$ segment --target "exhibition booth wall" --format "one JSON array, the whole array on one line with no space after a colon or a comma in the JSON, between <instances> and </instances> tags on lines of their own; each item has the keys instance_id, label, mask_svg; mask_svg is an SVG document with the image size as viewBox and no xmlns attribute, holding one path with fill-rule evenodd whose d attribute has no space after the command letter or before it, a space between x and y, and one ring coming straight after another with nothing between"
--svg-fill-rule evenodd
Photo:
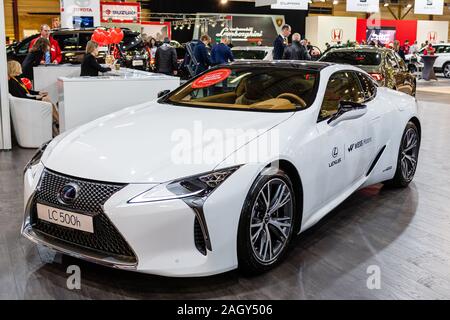
<instances>
[{"instance_id":1,"label":"exhibition booth wall","mask_svg":"<svg viewBox=\"0 0 450 320\"><path fill-rule=\"evenodd\" d=\"M403 44L408 39L411 43L417 40L419 44L428 41L432 43L447 42L449 33L449 21L403 20L382 20L360 19L353 17L313 16L306 17L306 38L321 49L325 49L325 44L328 43L332 45L339 42L343 43L349 40L356 41L360 43L364 40L370 40L374 37L378 37L382 43L389 43L398 40Z\"/></svg>"}]
</instances>

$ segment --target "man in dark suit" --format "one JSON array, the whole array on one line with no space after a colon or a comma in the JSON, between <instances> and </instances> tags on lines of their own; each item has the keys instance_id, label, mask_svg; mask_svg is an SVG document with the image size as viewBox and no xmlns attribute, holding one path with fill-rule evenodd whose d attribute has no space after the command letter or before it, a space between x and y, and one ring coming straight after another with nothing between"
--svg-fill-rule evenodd
<instances>
[{"instance_id":1,"label":"man in dark suit","mask_svg":"<svg viewBox=\"0 0 450 320\"><path fill-rule=\"evenodd\" d=\"M207 70L212 64L210 56L207 47L211 41L211 39L208 35L204 35L200 38L200 42L196 45L194 49L194 53L193 53L198 63L199 64L197 69L196 74L197 75Z\"/></svg>"},{"instance_id":2,"label":"man in dark suit","mask_svg":"<svg viewBox=\"0 0 450 320\"><path fill-rule=\"evenodd\" d=\"M212 64L214 65L225 64L229 62L233 62L234 61L234 57L231 50L229 46L228 47L229 40L228 36L222 36L221 41L219 44L217 44L212 48L211 55Z\"/></svg>"},{"instance_id":3,"label":"man in dark suit","mask_svg":"<svg viewBox=\"0 0 450 320\"><path fill-rule=\"evenodd\" d=\"M282 28L281 34L275 39L273 46L274 46L273 53L273 59L276 60L281 60L283 57L284 51L288 43L288 37L290 36L291 32L291 26L287 24L284 24Z\"/></svg>"},{"instance_id":4,"label":"man in dark suit","mask_svg":"<svg viewBox=\"0 0 450 320\"><path fill-rule=\"evenodd\" d=\"M292 37L292 43L290 46L286 47L283 56L283 60L311 60L309 55L305 46L300 43L301 39L301 37L299 33L294 33Z\"/></svg>"}]
</instances>

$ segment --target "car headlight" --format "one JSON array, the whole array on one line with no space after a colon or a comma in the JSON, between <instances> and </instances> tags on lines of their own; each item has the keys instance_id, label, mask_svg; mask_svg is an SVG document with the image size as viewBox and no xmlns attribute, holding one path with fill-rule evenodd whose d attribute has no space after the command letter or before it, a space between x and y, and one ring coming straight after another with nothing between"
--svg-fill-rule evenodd
<instances>
[{"instance_id":1,"label":"car headlight","mask_svg":"<svg viewBox=\"0 0 450 320\"><path fill-rule=\"evenodd\" d=\"M130 200L129 203L140 203L161 201L186 198L191 197L200 197L198 198L206 197L212 193L216 189L231 175L241 167L239 166L223 169L204 174L185 178L157 185L145 192Z\"/></svg>"},{"instance_id":2,"label":"car headlight","mask_svg":"<svg viewBox=\"0 0 450 320\"><path fill-rule=\"evenodd\" d=\"M25 172L40 163L42 157L49 144L50 144L52 140L50 140L39 147L39 148L32 158L27 164L24 169L24 173Z\"/></svg>"}]
</instances>

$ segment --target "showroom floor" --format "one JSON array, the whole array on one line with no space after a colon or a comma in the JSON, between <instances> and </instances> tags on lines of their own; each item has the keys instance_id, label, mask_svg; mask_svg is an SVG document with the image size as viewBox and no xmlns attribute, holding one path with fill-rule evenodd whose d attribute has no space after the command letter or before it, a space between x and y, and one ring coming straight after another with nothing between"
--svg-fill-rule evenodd
<instances>
[{"instance_id":1,"label":"showroom floor","mask_svg":"<svg viewBox=\"0 0 450 320\"><path fill-rule=\"evenodd\" d=\"M42 247L37 247L19 235L22 218L22 168L32 154L32 150L15 149L11 152L0 152L0 299L210 299L450 299L450 143L450 81L441 79L438 83L420 83L418 98L422 107L423 127L423 141L419 168L414 182L408 189L400 190L382 188L378 185L357 192L318 225L299 237L291 253L283 264L270 273L252 278L245 278L234 272L202 279L170 279L109 269L64 256L57 255ZM66 286L68 265L81 266L81 290L68 290ZM369 266L379 266L381 274L381 288L372 290L367 288L368 270Z\"/></svg>"}]
</instances>

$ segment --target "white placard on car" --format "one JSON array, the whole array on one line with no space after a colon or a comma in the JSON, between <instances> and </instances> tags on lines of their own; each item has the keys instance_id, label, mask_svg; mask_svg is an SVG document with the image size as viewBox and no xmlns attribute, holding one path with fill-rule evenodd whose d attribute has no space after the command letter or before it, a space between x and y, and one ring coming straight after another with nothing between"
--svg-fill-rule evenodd
<instances>
[{"instance_id":1,"label":"white placard on car","mask_svg":"<svg viewBox=\"0 0 450 320\"><path fill-rule=\"evenodd\" d=\"M133 60L132 63L133 66L143 66L144 64L143 60Z\"/></svg>"},{"instance_id":2,"label":"white placard on car","mask_svg":"<svg viewBox=\"0 0 450 320\"><path fill-rule=\"evenodd\" d=\"M44 205L38 203L37 208L38 218L45 221L62 226L74 229L91 233L94 233L93 222L93 218L90 216L84 215L55 208Z\"/></svg>"},{"instance_id":3,"label":"white placard on car","mask_svg":"<svg viewBox=\"0 0 450 320\"><path fill-rule=\"evenodd\" d=\"M415 0L415 4L414 13L417 14L438 15L443 15L444 5L444 0Z\"/></svg>"},{"instance_id":4,"label":"white placard on car","mask_svg":"<svg viewBox=\"0 0 450 320\"><path fill-rule=\"evenodd\" d=\"M379 0L347 0L347 2L346 11L351 12L363 12L372 13L379 12Z\"/></svg>"},{"instance_id":5,"label":"white placard on car","mask_svg":"<svg viewBox=\"0 0 450 320\"><path fill-rule=\"evenodd\" d=\"M278 0L276 4L271 4L271 9L296 10L308 10L308 4L309 4L308 0Z\"/></svg>"}]
</instances>

